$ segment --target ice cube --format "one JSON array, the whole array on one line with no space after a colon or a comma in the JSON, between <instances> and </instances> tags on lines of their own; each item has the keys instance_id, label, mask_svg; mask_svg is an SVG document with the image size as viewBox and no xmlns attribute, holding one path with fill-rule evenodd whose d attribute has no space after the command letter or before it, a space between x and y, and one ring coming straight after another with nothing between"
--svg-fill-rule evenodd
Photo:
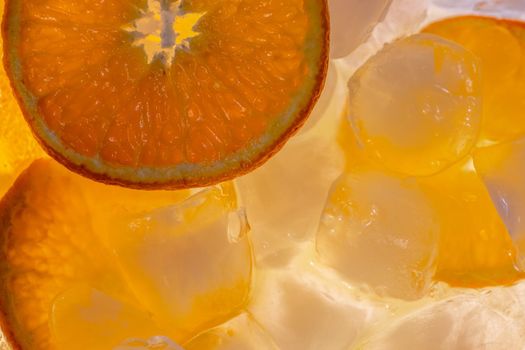
<instances>
[{"instance_id":1,"label":"ice cube","mask_svg":"<svg viewBox=\"0 0 525 350\"><path fill-rule=\"evenodd\" d=\"M474 155L474 160L476 169L481 176L490 194L493 201L511 236L521 253L521 265L525 268L525 182L522 175L525 174L525 139L520 139L515 141L489 147L477 149Z\"/></svg>"},{"instance_id":2,"label":"ice cube","mask_svg":"<svg viewBox=\"0 0 525 350\"><path fill-rule=\"evenodd\" d=\"M329 2L331 25L331 42L333 43L331 47L331 58L340 58L348 55L357 47L368 39L375 25L383 19L389 7L392 0L370 0L366 1L358 0L330 0Z\"/></svg>"},{"instance_id":3,"label":"ice cube","mask_svg":"<svg viewBox=\"0 0 525 350\"><path fill-rule=\"evenodd\" d=\"M244 313L235 318L219 326L201 334L184 345L185 350L278 350L270 336L258 325L251 315Z\"/></svg>"},{"instance_id":4,"label":"ice cube","mask_svg":"<svg viewBox=\"0 0 525 350\"><path fill-rule=\"evenodd\" d=\"M330 349L348 349L366 327L377 319L383 316L384 309L370 302L360 299L349 292L345 285L303 265L286 268L258 270L256 285L249 310L257 321L272 337L280 349L296 349L307 350Z\"/></svg>"},{"instance_id":5,"label":"ice cube","mask_svg":"<svg viewBox=\"0 0 525 350\"><path fill-rule=\"evenodd\" d=\"M176 341L185 340L208 327L221 323L239 311L246 302L250 291L252 267L251 243L248 234L249 227L243 210L238 208L235 192L231 184L225 184L218 187L212 187L201 191L180 204L150 212L114 223L107 234L110 246L114 249L124 273L137 297L152 314L161 327L172 330Z\"/></svg>"},{"instance_id":6,"label":"ice cube","mask_svg":"<svg viewBox=\"0 0 525 350\"><path fill-rule=\"evenodd\" d=\"M433 35L419 34L389 44L356 72L349 82L349 93L350 99L349 118L360 143L372 159L394 171L410 175L429 175L444 169L465 156L476 142L480 127L481 103L481 82L477 58L467 50L456 44Z\"/></svg>"},{"instance_id":7,"label":"ice cube","mask_svg":"<svg viewBox=\"0 0 525 350\"><path fill-rule=\"evenodd\" d=\"M317 237L317 251L321 262L336 269L344 278L356 285L369 287L380 295L406 299L413 299L421 297L428 291L436 264L436 256L440 227L435 213L424 193L413 180L405 180L373 170L364 169L343 174L333 185L322 216Z\"/></svg>"},{"instance_id":8,"label":"ice cube","mask_svg":"<svg viewBox=\"0 0 525 350\"><path fill-rule=\"evenodd\" d=\"M373 339L364 342L358 349L371 350L417 349L434 350L470 350L489 349L493 350L520 349L525 342L525 290L523 285L508 288L502 287L472 292L465 292L438 302L432 303L396 321L378 325Z\"/></svg>"},{"instance_id":9,"label":"ice cube","mask_svg":"<svg viewBox=\"0 0 525 350\"><path fill-rule=\"evenodd\" d=\"M51 306L51 330L58 349L68 350L73 349L86 349L97 350L112 349L128 337L150 337L161 333L147 313L142 310L86 285L78 285L58 295Z\"/></svg>"},{"instance_id":10,"label":"ice cube","mask_svg":"<svg viewBox=\"0 0 525 350\"><path fill-rule=\"evenodd\" d=\"M419 179L418 181L438 214L438 219L441 227L440 236L438 262L436 278L454 285L477 287L489 285L509 283L520 277L516 268L516 257L512 242L502 221L481 179L475 171L472 159L469 158L436 175Z\"/></svg>"},{"instance_id":11,"label":"ice cube","mask_svg":"<svg viewBox=\"0 0 525 350\"><path fill-rule=\"evenodd\" d=\"M344 98L339 98L329 109L327 113L311 130L295 137L286 144L284 148L264 165L253 172L236 180L243 203L246 207L248 219L250 223L256 257L259 264L276 263L275 256L282 252L292 250L298 242L314 237L317 224L330 184L342 171L344 164L342 152L336 141L337 128L344 106ZM344 93L338 92L337 97L344 97ZM287 259L279 259L281 263L285 263Z\"/></svg>"}]
</instances>

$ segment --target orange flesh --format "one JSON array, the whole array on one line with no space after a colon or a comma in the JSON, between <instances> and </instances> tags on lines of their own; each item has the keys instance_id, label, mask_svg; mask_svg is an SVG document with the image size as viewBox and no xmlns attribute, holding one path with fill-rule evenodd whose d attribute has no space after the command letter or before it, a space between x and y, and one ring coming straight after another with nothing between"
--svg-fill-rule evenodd
<instances>
[{"instance_id":1,"label":"orange flesh","mask_svg":"<svg viewBox=\"0 0 525 350\"><path fill-rule=\"evenodd\" d=\"M3 314L2 321L2 331L11 331L19 346L24 349L53 349L49 335L49 309L55 297L76 281L83 280L96 282L97 288L114 292L121 290L123 281L116 272L115 264L107 254L101 253L101 243L94 234L87 213L87 205L76 189L75 182L68 173L51 171L46 165L45 161L38 161L19 177L14 187L4 198L0 204L1 213L0 220L2 231L0 235L1 253L0 301ZM30 176L33 172L40 173L40 176Z\"/></svg>"},{"instance_id":2,"label":"orange flesh","mask_svg":"<svg viewBox=\"0 0 525 350\"><path fill-rule=\"evenodd\" d=\"M437 266L434 278L454 286L469 287L473 288L494 285L510 284L524 277L524 273L518 270L516 250L506 228L495 207L486 188L478 174L473 170L470 160L456 165L435 176L418 180L426 189L426 193L436 211L441 227L438 249Z\"/></svg>"},{"instance_id":3,"label":"orange flesh","mask_svg":"<svg viewBox=\"0 0 525 350\"><path fill-rule=\"evenodd\" d=\"M173 60L166 63L156 56L149 65L146 49L135 45L138 34L124 30L142 17L148 6L145 0L92 2L63 0L21 1L8 2L7 15L11 20L4 25L6 48L10 53L6 63L29 120L46 147L73 168L85 166L89 158L88 171L102 172L92 177L113 177L105 168L164 169L191 164L211 166L223 162L237 162L239 167L246 167L268 153L304 119L324 75L322 19L309 17L315 9L322 15L320 0L215 1L183 1L182 12L203 14L192 29L198 34L188 40L188 48L178 47ZM162 174L150 182L169 181L169 175ZM137 174L119 175L124 183ZM316 40L313 51L305 45ZM240 156L247 149L248 155Z\"/></svg>"},{"instance_id":4,"label":"orange flesh","mask_svg":"<svg viewBox=\"0 0 525 350\"><path fill-rule=\"evenodd\" d=\"M51 160L37 160L21 175L0 203L0 327L15 349L55 350L86 349L111 349L127 338L166 335L178 342L182 342L231 318L244 307L249 293L252 268L251 246L247 232L241 232L236 241L227 239L230 231L226 218L237 209L236 193L232 185L227 183L190 195L189 191L164 191L148 192L105 186L73 174ZM165 261L166 269L156 265L158 261ZM166 222L166 217L181 218ZM88 312L92 318L83 317ZM100 295L94 299L88 295Z\"/></svg>"}]
</instances>

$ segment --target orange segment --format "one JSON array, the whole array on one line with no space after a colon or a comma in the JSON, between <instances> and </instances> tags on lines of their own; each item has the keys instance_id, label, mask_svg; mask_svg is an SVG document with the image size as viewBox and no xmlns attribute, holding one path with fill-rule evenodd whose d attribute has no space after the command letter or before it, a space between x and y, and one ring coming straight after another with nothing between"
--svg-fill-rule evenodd
<instances>
[{"instance_id":1,"label":"orange segment","mask_svg":"<svg viewBox=\"0 0 525 350\"><path fill-rule=\"evenodd\" d=\"M23 349L52 349L52 343L49 331L49 309L55 297L76 281L84 281L100 289L115 292L122 290L122 281L110 262L111 258L101 250L101 244L94 234L87 215L87 206L70 175L60 169L49 167L49 161L37 161L27 169L0 203L0 303L2 314L3 331L12 332L11 339Z\"/></svg>"},{"instance_id":2,"label":"orange segment","mask_svg":"<svg viewBox=\"0 0 525 350\"><path fill-rule=\"evenodd\" d=\"M468 287L481 287L489 285L505 284L513 282L524 276L517 270L516 251L508 232L494 205L486 188L481 179L473 169L472 160L468 160L452 167L437 175L419 180L424 187L431 202L438 214L441 230L437 263L436 279L441 280L453 285Z\"/></svg>"},{"instance_id":3,"label":"orange segment","mask_svg":"<svg viewBox=\"0 0 525 350\"><path fill-rule=\"evenodd\" d=\"M180 187L201 186L237 176L254 168L276 151L305 120L318 96L327 68L327 12L325 0L206 1L112 0L102 2L54 0L8 0L4 29L7 70L27 120L50 154L69 167L92 178L135 187Z\"/></svg>"}]
</instances>

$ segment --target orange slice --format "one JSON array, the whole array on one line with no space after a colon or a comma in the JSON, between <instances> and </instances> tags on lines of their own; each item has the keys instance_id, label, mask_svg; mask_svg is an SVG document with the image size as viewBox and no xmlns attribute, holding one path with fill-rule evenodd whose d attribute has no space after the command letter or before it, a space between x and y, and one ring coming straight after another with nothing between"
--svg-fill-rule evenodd
<instances>
[{"instance_id":1,"label":"orange slice","mask_svg":"<svg viewBox=\"0 0 525 350\"><path fill-rule=\"evenodd\" d=\"M124 288L124 283L111 258L102 248L102 244L95 234L90 224L87 205L78 191L78 185L70 175L59 167L50 167L48 161L42 160L34 163L23 173L0 203L0 322L3 331L15 349L52 349L49 326L49 309L55 297L79 281L83 281L101 290L120 294Z\"/></svg>"},{"instance_id":2,"label":"orange slice","mask_svg":"<svg viewBox=\"0 0 525 350\"><path fill-rule=\"evenodd\" d=\"M3 28L6 71L28 122L39 140L51 155L74 171L105 182L140 188L182 188L207 185L235 177L255 168L275 153L304 122L318 97L327 71L328 41L328 20L326 0L206 1L180 0L110 0L102 2L59 0L7 0Z\"/></svg>"},{"instance_id":3,"label":"orange slice","mask_svg":"<svg viewBox=\"0 0 525 350\"><path fill-rule=\"evenodd\" d=\"M191 195L190 191L141 191L100 184L71 173L54 161L48 159L34 161L19 177L0 203L0 329L13 349L29 350L107 350L136 338L147 339L154 336L165 336L180 344L238 314L246 305L251 288L253 261L249 227L242 210L238 208L237 195L231 182L212 187ZM105 195L111 198L101 202L100 198Z\"/></svg>"},{"instance_id":4,"label":"orange slice","mask_svg":"<svg viewBox=\"0 0 525 350\"><path fill-rule=\"evenodd\" d=\"M524 277L517 267L517 253L507 230L492 201L488 191L478 174L474 171L472 162L470 158L434 176L422 178L419 180L436 212L441 227L435 279L446 282L451 285L460 287L477 288L495 285L511 284Z\"/></svg>"}]
</instances>

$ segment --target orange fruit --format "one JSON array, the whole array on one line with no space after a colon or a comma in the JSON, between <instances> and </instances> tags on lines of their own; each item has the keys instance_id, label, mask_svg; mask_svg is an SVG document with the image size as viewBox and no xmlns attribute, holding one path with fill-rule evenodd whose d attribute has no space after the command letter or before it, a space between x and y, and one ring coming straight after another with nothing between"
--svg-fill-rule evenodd
<instances>
[{"instance_id":1,"label":"orange fruit","mask_svg":"<svg viewBox=\"0 0 525 350\"><path fill-rule=\"evenodd\" d=\"M102 2L58 0L7 0L3 28L6 71L28 123L48 153L74 171L105 182L140 188L183 188L208 185L238 176L255 168L276 152L303 123L317 100L327 71L329 30L326 0L268 0L264 2L171 0L110 0Z\"/></svg>"},{"instance_id":2,"label":"orange fruit","mask_svg":"<svg viewBox=\"0 0 525 350\"><path fill-rule=\"evenodd\" d=\"M230 182L212 187L191 195L190 191L141 191L108 186L91 181L68 171L54 161L48 159L35 161L22 174L0 202L0 327L12 349L51 350L87 349L92 350L111 349L129 339L162 335L182 343L238 314L246 304L250 292L253 259L248 224L243 221L242 210L238 209L235 189ZM102 193L111 199L101 201Z\"/></svg>"},{"instance_id":3,"label":"orange fruit","mask_svg":"<svg viewBox=\"0 0 525 350\"><path fill-rule=\"evenodd\" d=\"M85 281L104 291L118 292L122 290L123 280L113 267L112 258L101 249L102 244L96 236L90 224L85 201L81 199L74 180L58 167L52 168L43 160L34 163L21 175L0 203L0 302L2 330L15 349L51 349L49 331L49 308L56 296L77 281Z\"/></svg>"},{"instance_id":4,"label":"orange fruit","mask_svg":"<svg viewBox=\"0 0 525 350\"><path fill-rule=\"evenodd\" d=\"M482 180L473 168L472 160L470 158L434 176L419 179L419 183L425 188L426 194L435 210L441 227L438 251L435 279L446 282L454 286L477 288L495 285L512 284L525 276L517 267L517 253L510 236Z\"/></svg>"}]
</instances>

